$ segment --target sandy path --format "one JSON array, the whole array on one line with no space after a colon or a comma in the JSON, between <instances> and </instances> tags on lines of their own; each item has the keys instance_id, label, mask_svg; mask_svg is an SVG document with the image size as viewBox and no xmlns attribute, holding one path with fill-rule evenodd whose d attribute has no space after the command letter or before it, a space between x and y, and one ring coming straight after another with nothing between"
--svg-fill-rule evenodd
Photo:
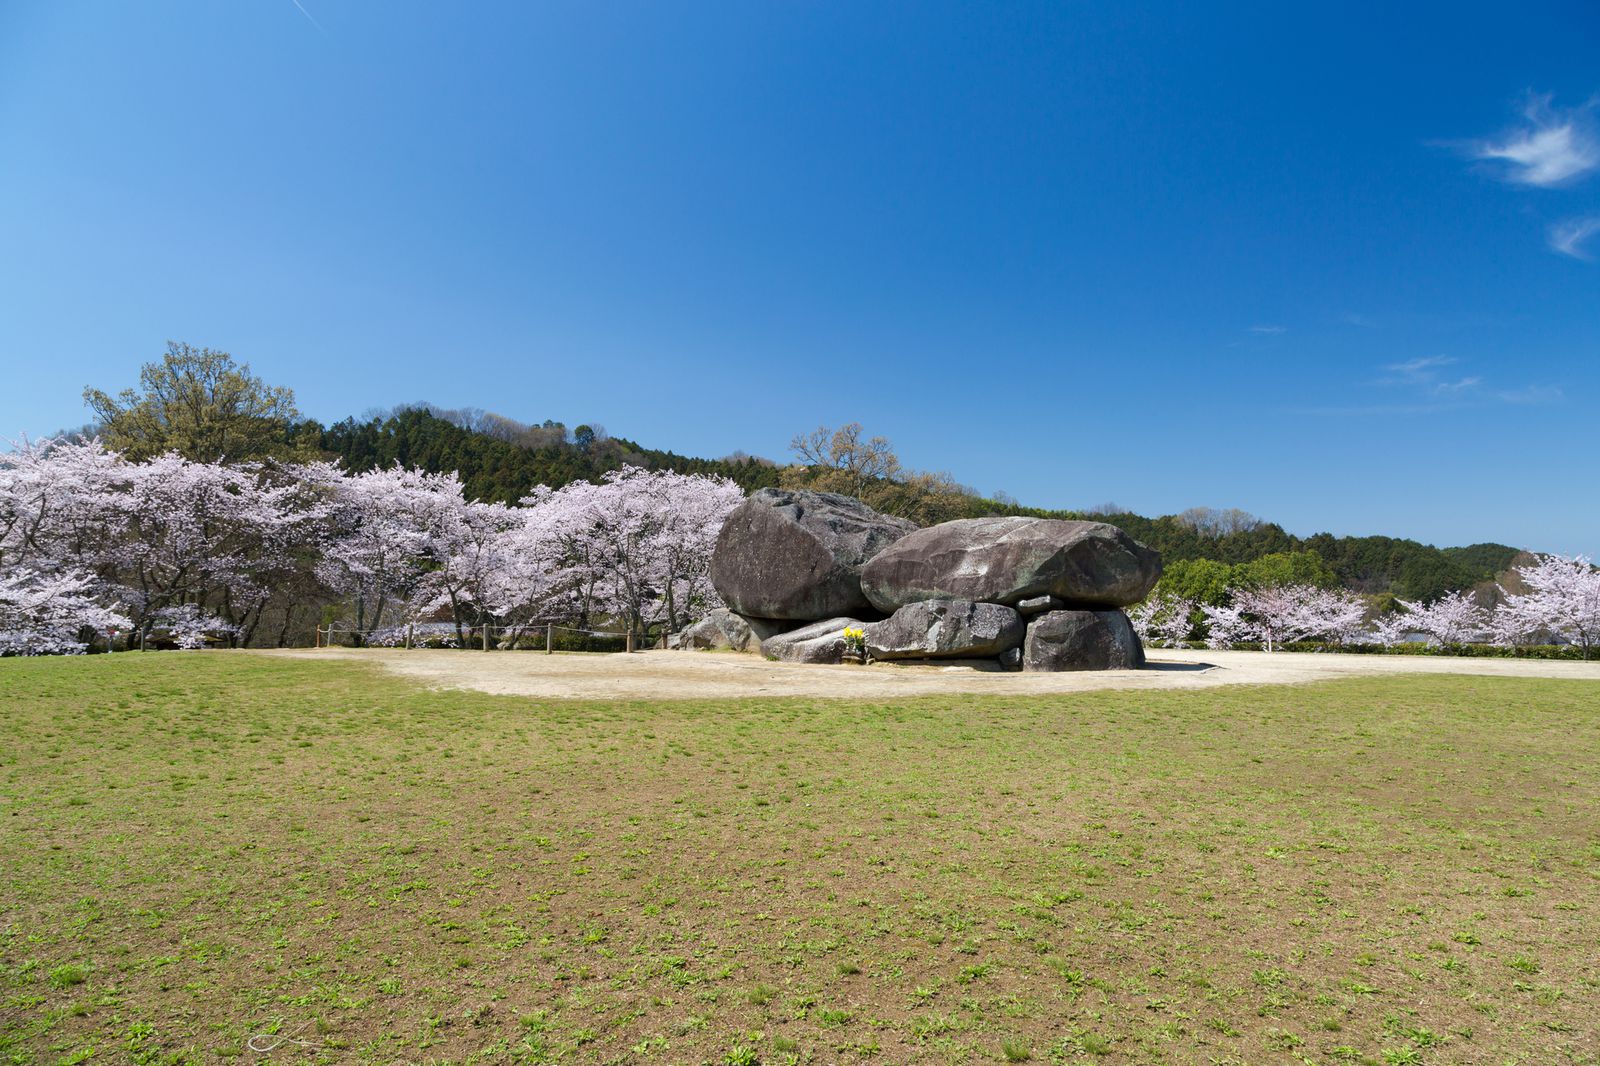
<instances>
[{"instance_id":1,"label":"sandy path","mask_svg":"<svg viewBox=\"0 0 1600 1066\"><path fill-rule=\"evenodd\" d=\"M1343 677L1417 673L1600 680L1600 662L1225 651L1152 650L1146 670L1047 674L983 672L960 666L815 666L769 662L757 656L712 652L651 651L633 654L561 654L336 648L332 649L253 652L267 655L370 662L426 685L551 698L688 698L770 696L881 698L952 693L1037 694L1119 688L1195 688L1221 685L1298 683Z\"/></svg>"}]
</instances>

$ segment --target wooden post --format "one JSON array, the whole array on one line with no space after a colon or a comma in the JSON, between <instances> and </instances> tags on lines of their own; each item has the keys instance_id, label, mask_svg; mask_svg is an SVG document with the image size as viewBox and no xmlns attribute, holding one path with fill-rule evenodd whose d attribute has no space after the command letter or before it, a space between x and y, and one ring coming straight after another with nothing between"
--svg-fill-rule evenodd
<instances>
[{"instance_id":1,"label":"wooden post","mask_svg":"<svg viewBox=\"0 0 1600 1066\"><path fill-rule=\"evenodd\" d=\"M546 653L550 655L553 651L553 623L547 623L546 632Z\"/></svg>"},{"instance_id":2,"label":"wooden post","mask_svg":"<svg viewBox=\"0 0 1600 1066\"><path fill-rule=\"evenodd\" d=\"M413 633L414 623L408 623L405 640L405 650L411 650L413 646Z\"/></svg>"},{"instance_id":3,"label":"wooden post","mask_svg":"<svg viewBox=\"0 0 1600 1066\"><path fill-rule=\"evenodd\" d=\"M635 649L635 635L631 624L626 635L626 653L633 653Z\"/></svg>"},{"instance_id":4,"label":"wooden post","mask_svg":"<svg viewBox=\"0 0 1600 1066\"><path fill-rule=\"evenodd\" d=\"M489 624L485 623L482 628L482 649L485 653L490 650L490 628Z\"/></svg>"}]
</instances>

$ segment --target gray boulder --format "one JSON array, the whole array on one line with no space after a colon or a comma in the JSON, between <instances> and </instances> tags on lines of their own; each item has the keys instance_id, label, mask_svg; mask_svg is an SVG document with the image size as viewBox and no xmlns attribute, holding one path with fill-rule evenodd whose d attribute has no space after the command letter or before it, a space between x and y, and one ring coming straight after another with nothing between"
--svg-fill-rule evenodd
<instances>
[{"instance_id":1,"label":"gray boulder","mask_svg":"<svg viewBox=\"0 0 1600 1066\"><path fill-rule=\"evenodd\" d=\"M1062 610L1039 615L1029 623L1023 648L1022 669L1029 671L1079 671L1143 668L1145 661L1142 645L1125 614L1119 610Z\"/></svg>"},{"instance_id":2,"label":"gray boulder","mask_svg":"<svg viewBox=\"0 0 1600 1066\"><path fill-rule=\"evenodd\" d=\"M1008 650L1000 655L997 660L1002 670L1010 672L1023 670L1023 650L1020 646Z\"/></svg>"},{"instance_id":3,"label":"gray boulder","mask_svg":"<svg viewBox=\"0 0 1600 1066\"><path fill-rule=\"evenodd\" d=\"M816 664L843 663L845 655L845 643L842 632L846 628L863 628L863 622L847 617L836 617L813 623L769 637L761 642L760 649L764 656L786 662Z\"/></svg>"},{"instance_id":4,"label":"gray boulder","mask_svg":"<svg viewBox=\"0 0 1600 1066\"><path fill-rule=\"evenodd\" d=\"M900 608L888 619L863 626L868 652L876 659L946 658L992 658L1021 644L1026 627L1016 611L1006 606L962 600L924 600Z\"/></svg>"},{"instance_id":5,"label":"gray boulder","mask_svg":"<svg viewBox=\"0 0 1600 1066\"><path fill-rule=\"evenodd\" d=\"M834 494L769 488L757 491L731 513L721 528L711 562L711 581L725 602L740 615L779 620L811 620L867 612L871 609L860 583L861 565L916 528L912 522L879 514L855 498Z\"/></svg>"},{"instance_id":6,"label":"gray boulder","mask_svg":"<svg viewBox=\"0 0 1600 1066\"><path fill-rule=\"evenodd\" d=\"M1160 556L1115 526L1098 522L1054 520L1022 517L996 517L953 521L911 532L877 554L861 570L861 585L872 605L887 613L919 600L947 598L1015 605L1041 596L1053 596L1074 606L1121 607L1141 601L1161 576Z\"/></svg>"},{"instance_id":7,"label":"gray boulder","mask_svg":"<svg viewBox=\"0 0 1600 1066\"><path fill-rule=\"evenodd\" d=\"M688 649L717 649L726 648L736 651L752 650L759 640L745 620L733 612L723 608L711 612L699 621L679 633L678 647Z\"/></svg>"},{"instance_id":8,"label":"gray boulder","mask_svg":"<svg viewBox=\"0 0 1600 1066\"><path fill-rule=\"evenodd\" d=\"M1069 606L1066 602L1052 595L1041 595L1020 600L1015 605L1017 612L1025 618L1050 611L1063 609Z\"/></svg>"}]
</instances>

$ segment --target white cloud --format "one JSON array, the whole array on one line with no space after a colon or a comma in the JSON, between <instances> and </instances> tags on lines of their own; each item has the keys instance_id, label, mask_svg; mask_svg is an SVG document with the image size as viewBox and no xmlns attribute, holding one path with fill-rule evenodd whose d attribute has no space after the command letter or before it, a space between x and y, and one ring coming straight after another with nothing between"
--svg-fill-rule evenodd
<instances>
[{"instance_id":1,"label":"white cloud","mask_svg":"<svg viewBox=\"0 0 1600 1066\"><path fill-rule=\"evenodd\" d=\"M1565 396L1559 386L1531 385L1510 389L1491 386L1482 375L1445 376L1444 369L1458 362L1452 356L1432 355L1384 365L1385 376L1378 378L1376 384L1396 391L1397 401L1347 407L1313 409L1317 413L1336 414L1421 414L1477 408L1492 404L1531 405L1561 403Z\"/></svg>"},{"instance_id":2,"label":"white cloud","mask_svg":"<svg viewBox=\"0 0 1600 1066\"><path fill-rule=\"evenodd\" d=\"M1431 356L1412 359L1401 363L1387 364L1382 368L1391 375L1381 380L1382 384L1432 385L1436 382L1439 368L1452 364L1456 361L1453 357L1441 356Z\"/></svg>"},{"instance_id":3,"label":"white cloud","mask_svg":"<svg viewBox=\"0 0 1600 1066\"><path fill-rule=\"evenodd\" d=\"M1280 325L1259 324L1248 327L1248 332L1259 334L1281 334L1287 332L1287 328Z\"/></svg>"},{"instance_id":4,"label":"white cloud","mask_svg":"<svg viewBox=\"0 0 1600 1066\"><path fill-rule=\"evenodd\" d=\"M1456 395L1473 390L1482 384L1483 378L1476 376L1471 376L1452 382L1439 382L1433 386L1433 390L1436 394L1445 395Z\"/></svg>"},{"instance_id":5,"label":"white cloud","mask_svg":"<svg viewBox=\"0 0 1600 1066\"><path fill-rule=\"evenodd\" d=\"M1576 109L1564 110L1552 108L1550 96L1531 97L1524 111L1525 124L1496 141L1480 141L1469 148L1474 158L1494 163L1503 163L1502 178L1513 183L1545 187L1566 184L1600 167L1600 137L1596 134L1592 103Z\"/></svg>"},{"instance_id":6,"label":"white cloud","mask_svg":"<svg viewBox=\"0 0 1600 1066\"><path fill-rule=\"evenodd\" d=\"M1495 397L1505 403L1524 405L1546 404L1560 402L1564 397L1564 393L1560 386L1542 385L1530 385L1517 389L1498 392Z\"/></svg>"},{"instance_id":7,"label":"white cloud","mask_svg":"<svg viewBox=\"0 0 1600 1066\"><path fill-rule=\"evenodd\" d=\"M1591 215L1564 220L1551 226L1548 233L1548 242L1551 249L1561 254L1582 260L1589 261L1593 256L1582 246L1589 238L1600 232L1600 215Z\"/></svg>"}]
</instances>

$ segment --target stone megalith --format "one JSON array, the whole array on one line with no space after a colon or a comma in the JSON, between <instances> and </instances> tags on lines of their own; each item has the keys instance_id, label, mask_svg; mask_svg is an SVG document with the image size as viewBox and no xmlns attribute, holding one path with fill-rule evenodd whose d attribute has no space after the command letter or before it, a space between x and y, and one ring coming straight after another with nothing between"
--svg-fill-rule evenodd
<instances>
[{"instance_id":1,"label":"stone megalith","mask_svg":"<svg viewBox=\"0 0 1600 1066\"><path fill-rule=\"evenodd\" d=\"M725 607L711 612L681 632L679 647L694 649L715 649L726 648L741 652L754 649L760 639L745 620Z\"/></svg>"},{"instance_id":2,"label":"stone megalith","mask_svg":"<svg viewBox=\"0 0 1600 1066\"><path fill-rule=\"evenodd\" d=\"M871 611L871 606L861 588L860 573L863 564L916 528L912 522L882 515L856 499L836 494L767 488L756 492L730 513L719 534L711 562L711 579L719 595L738 614L757 618L808 621Z\"/></svg>"},{"instance_id":3,"label":"stone megalith","mask_svg":"<svg viewBox=\"0 0 1600 1066\"><path fill-rule=\"evenodd\" d=\"M1071 610L1053 611L1037 616L1029 623L1023 647L1022 667L1028 671L1076 671L1122 669L1141 669L1146 663L1142 644L1122 610L1107 610Z\"/></svg>"},{"instance_id":4,"label":"stone megalith","mask_svg":"<svg viewBox=\"0 0 1600 1066\"><path fill-rule=\"evenodd\" d=\"M846 646L843 631L847 628L862 628L864 623L849 617L834 617L771 636L761 642L760 649L764 656L786 662L818 664L838 664L844 661Z\"/></svg>"},{"instance_id":5,"label":"stone megalith","mask_svg":"<svg viewBox=\"0 0 1600 1066\"><path fill-rule=\"evenodd\" d=\"M1018 516L957 520L910 532L874 556L861 571L861 585L873 607L889 613L907 604L928 599L962 599L1011 605L1049 595L1073 605L1120 608L1145 598L1161 574L1160 556L1115 526L1097 522L1041 519Z\"/></svg>"},{"instance_id":6,"label":"stone megalith","mask_svg":"<svg viewBox=\"0 0 1600 1066\"><path fill-rule=\"evenodd\" d=\"M926 600L900 607L890 618L863 626L868 652L876 659L887 660L921 658L992 658L1021 645L1026 627L1016 611L1006 606L962 600Z\"/></svg>"}]
</instances>

